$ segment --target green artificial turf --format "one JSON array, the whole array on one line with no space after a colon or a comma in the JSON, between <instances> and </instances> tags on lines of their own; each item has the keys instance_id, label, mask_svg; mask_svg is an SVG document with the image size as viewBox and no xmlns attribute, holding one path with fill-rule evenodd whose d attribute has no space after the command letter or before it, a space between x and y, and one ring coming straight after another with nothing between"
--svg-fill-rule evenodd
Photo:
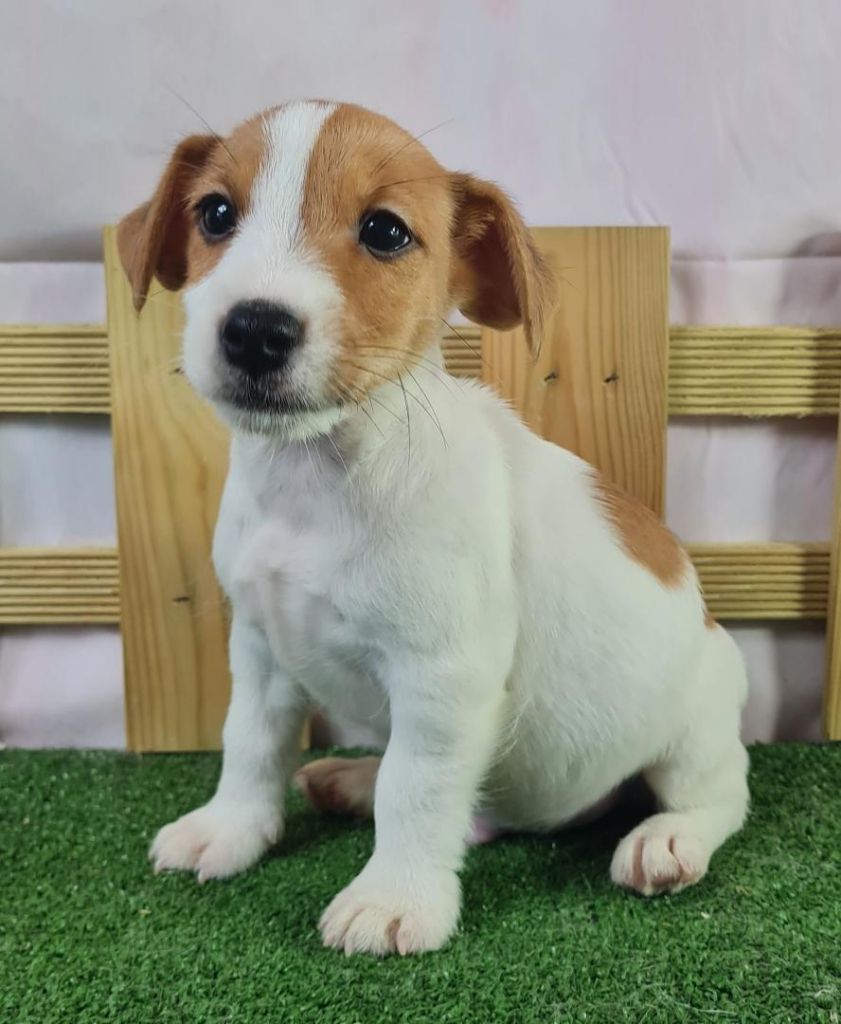
<instances>
[{"instance_id":1,"label":"green artificial turf","mask_svg":"<svg viewBox=\"0 0 841 1024\"><path fill-rule=\"evenodd\" d=\"M719 853L705 882L681 894L649 901L617 890L606 880L611 851L630 823L627 816L551 838L513 837L470 852L464 873L464 913L459 933L444 951L410 959L349 958L321 947L315 924L323 907L364 863L372 845L372 826L320 819L293 798L284 848L240 879L200 887L187 875L152 876L145 851L157 827L205 799L212 791L219 764L214 755L144 756L61 752L0 754L0 1017L3 1024L179 1022L385 1022L541 1022L688 1021L837 1022L841 1006L841 745L766 747L752 750L753 811L748 827Z\"/></svg>"}]
</instances>

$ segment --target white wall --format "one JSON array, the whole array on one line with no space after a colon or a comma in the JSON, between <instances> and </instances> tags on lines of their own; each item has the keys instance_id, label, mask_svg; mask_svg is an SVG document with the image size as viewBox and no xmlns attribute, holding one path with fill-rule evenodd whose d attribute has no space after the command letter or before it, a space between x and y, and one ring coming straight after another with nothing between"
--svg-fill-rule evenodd
<instances>
[{"instance_id":1,"label":"white wall","mask_svg":"<svg viewBox=\"0 0 841 1024\"><path fill-rule=\"evenodd\" d=\"M0 259L96 259L101 225L116 218L150 189L168 148L183 133L203 129L190 104L220 132L266 105L299 95L341 98L377 108L418 133L446 121L427 139L445 163L479 171L508 185L534 223L662 223L672 225L675 254L697 258L761 258L797 253L809 237L837 229L841 215L838 132L834 130L840 81L841 4L833 0L429 0L411 3L369 0L2 0L2 60L0 64L0 132L5 200L0 227Z\"/></svg>"}]
</instances>

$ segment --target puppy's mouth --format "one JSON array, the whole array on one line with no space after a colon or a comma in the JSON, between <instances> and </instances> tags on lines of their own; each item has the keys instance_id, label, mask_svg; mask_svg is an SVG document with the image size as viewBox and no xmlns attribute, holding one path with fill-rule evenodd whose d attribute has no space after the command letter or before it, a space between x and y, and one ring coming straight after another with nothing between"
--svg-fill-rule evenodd
<instances>
[{"instance_id":1,"label":"puppy's mouth","mask_svg":"<svg viewBox=\"0 0 841 1024\"><path fill-rule=\"evenodd\" d=\"M278 417L322 412L326 407L326 403L319 403L297 392L286 389L267 378L252 378L244 376L242 378L225 382L218 392L217 400L242 412L276 416Z\"/></svg>"},{"instance_id":2,"label":"puppy's mouth","mask_svg":"<svg viewBox=\"0 0 841 1024\"><path fill-rule=\"evenodd\" d=\"M272 380L273 375L257 378L232 373L219 383L210 397L222 419L235 430L248 434L267 435L292 440L313 437L329 432L344 416L344 402L317 400L302 389L298 390L279 380Z\"/></svg>"}]
</instances>

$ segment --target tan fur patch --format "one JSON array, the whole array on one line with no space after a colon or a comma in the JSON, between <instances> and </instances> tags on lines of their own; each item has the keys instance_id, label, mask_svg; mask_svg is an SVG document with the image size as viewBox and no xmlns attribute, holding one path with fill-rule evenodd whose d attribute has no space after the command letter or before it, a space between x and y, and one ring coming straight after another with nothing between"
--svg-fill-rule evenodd
<instances>
[{"instance_id":1,"label":"tan fur patch","mask_svg":"<svg viewBox=\"0 0 841 1024\"><path fill-rule=\"evenodd\" d=\"M534 355L539 352L547 319L556 299L556 284L553 273L539 251L510 199L498 186L466 174L453 174L452 179L456 200L455 247L451 283L451 291L461 311L470 318L499 330L507 330L521 323L528 346Z\"/></svg>"},{"instance_id":2,"label":"tan fur patch","mask_svg":"<svg viewBox=\"0 0 841 1024\"><path fill-rule=\"evenodd\" d=\"M635 561L647 569L665 586L676 587L685 579L689 563L688 557L676 538L653 512L642 503L598 476L595 480L596 495L611 524L616 530L624 550Z\"/></svg>"},{"instance_id":3,"label":"tan fur patch","mask_svg":"<svg viewBox=\"0 0 841 1024\"><path fill-rule=\"evenodd\" d=\"M448 271L452 209L449 175L418 141L385 118L353 105L342 105L325 122L310 158L302 203L302 237L341 288L345 301L338 334L342 347L334 378L338 395L360 397L386 380L396 380L441 332L442 323L436 314L448 306ZM391 259L378 259L358 243L359 226L366 214L383 208L402 218L417 242L412 248Z\"/></svg>"},{"instance_id":4,"label":"tan fur patch","mask_svg":"<svg viewBox=\"0 0 841 1024\"><path fill-rule=\"evenodd\" d=\"M210 135L188 137L177 146L151 200L124 217L118 228L117 239L121 259L132 284L136 308L141 308L147 296L151 279L154 274L164 287L174 290L196 282L208 274L218 262L227 247L227 241L209 242L200 234L195 206L202 197L217 192L231 199L239 213L248 212L252 185L266 154L262 114L240 125L225 141Z\"/></svg>"},{"instance_id":5,"label":"tan fur patch","mask_svg":"<svg viewBox=\"0 0 841 1024\"><path fill-rule=\"evenodd\" d=\"M139 310L146 301L152 276L156 276L164 288L179 289L185 280L187 240L192 228L189 212L184 204L185 195L217 143L211 135L195 135L183 139L176 148L151 199L123 218L117 229L117 245L121 260L132 287L135 308Z\"/></svg>"},{"instance_id":6,"label":"tan fur patch","mask_svg":"<svg viewBox=\"0 0 841 1024\"><path fill-rule=\"evenodd\" d=\"M346 298L337 332L342 348L335 372L337 397L360 397L385 380L397 380L441 333L444 313L456 302L482 323L513 325L523 319L528 343L537 348L552 296L551 276L512 204L498 188L473 177L448 173L418 140L384 117L351 105L341 105L326 119L310 156L301 211L303 236L312 254L328 268ZM142 306L153 272L167 289L196 283L212 271L228 247L228 239L209 243L199 231L196 205L203 196L217 192L232 199L239 216L249 213L252 187L266 156L265 122L280 108L274 108L246 121L225 139L196 135L179 145L151 201L123 220L118 235L121 256L134 288L136 306ZM403 219L418 242L394 259L378 259L359 244L359 227L365 213L385 208Z\"/></svg>"},{"instance_id":7,"label":"tan fur patch","mask_svg":"<svg viewBox=\"0 0 841 1024\"><path fill-rule=\"evenodd\" d=\"M704 623L705 627L709 629L714 629L717 624L716 620L712 615L707 607L705 605L704 612Z\"/></svg>"},{"instance_id":8,"label":"tan fur patch","mask_svg":"<svg viewBox=\"0 0 841 1024\"><path fill-rule=\"evenodd\" d=\"M304 237L342 289L346 304L339 332L343 348L336 371L336 389L339 395L360 397L384 380L397 380L441 332L443 315L456 300L467 313L485 324L512 326L523 320L528 343L537 349L554 292L551 274L533 244L518 213L501 189L469 176L448 173L414 137L385 118L353 105L342 105L326 120L309 161L302 211ZM419 244L392 260L378 260L358 244L358 230L364 215L380 208L395 213L406 223Z\"/></svg>"},{"instance_id":9,"label":"tan fur patch","mask_svg":"<svg viewBox=\"0 0 841 1024\"><path fill-rule=\"evenodd\" d=\"M250 208L252 187L266 157L266 144L264 130L265 118L270 112L249 119L234 130L228 138L217 142L207 162L190 183L190 188L182 200L191 212L202 197L213 193L219 193L231 199L239 217L246 215ZM227 249L228 241L208 242L194 225L187 239L187 273L185 284L194 284L210 273Z\"/></svg>"}]
</instances>

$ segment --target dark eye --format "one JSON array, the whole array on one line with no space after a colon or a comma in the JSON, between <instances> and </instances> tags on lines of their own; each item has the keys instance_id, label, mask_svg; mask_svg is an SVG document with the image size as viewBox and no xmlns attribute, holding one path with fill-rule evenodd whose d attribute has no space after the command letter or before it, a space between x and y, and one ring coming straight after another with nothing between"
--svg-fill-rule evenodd
<instances>
[{"instance_id":1,"label":"dark eye","mask_svg":"<svg viewBox=\"0 0 841 1024\"><path fill-rule=\"evenodd\" d=\"M198 205L201 218L201 227L204 234L209 240L217 240L229 234L234 228L236 221L236 210L231 200L220 194L213 193L202 198Z\"/></svg>"},{"instance_id":2,"label":"dark eye","mask_svg":"<svg viewBox=\"0 0 841 1024\"><path fill-rule=\"evenodd\" d=\"M381 257L389 257L395 255L412 243L413 237L404 222L394 214L384 210L380 210L366 215L361 222L359 240L373 255Z\"/></svg>"}]
</instances>

